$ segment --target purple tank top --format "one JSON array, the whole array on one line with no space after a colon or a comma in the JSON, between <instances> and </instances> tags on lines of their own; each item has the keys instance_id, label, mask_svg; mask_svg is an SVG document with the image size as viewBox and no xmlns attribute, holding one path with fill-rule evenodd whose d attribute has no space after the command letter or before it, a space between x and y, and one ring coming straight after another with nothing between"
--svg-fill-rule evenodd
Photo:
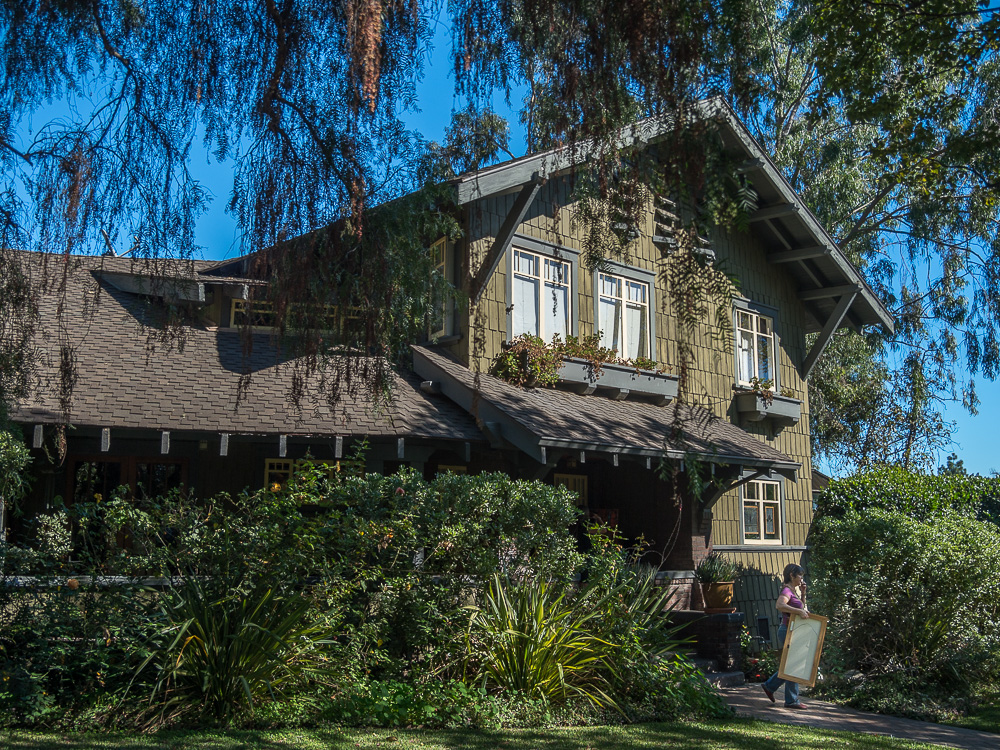
<instances>
[{"instance_id":1,"label":"purple tank top","mask_svg":"<svg viewBox=\"0 0 1000 750\"><path fill-rule=\"evenodd\" d=\"M790 586L784 586L779 594L779 597L787 594L789 598L787 604L792 607L801 609L803 607L803 603L796 595ZM782 624L787 625L789 621L790 617L789 613L783 611L782 616Z\"/></svg>"}]
</instances>

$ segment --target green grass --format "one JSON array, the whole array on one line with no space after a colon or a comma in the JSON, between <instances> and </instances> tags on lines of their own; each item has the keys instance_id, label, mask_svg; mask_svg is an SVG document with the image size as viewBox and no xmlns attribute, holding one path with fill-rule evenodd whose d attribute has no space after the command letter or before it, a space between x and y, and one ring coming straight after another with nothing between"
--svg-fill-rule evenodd
<instances>
[{"instance_id":1,"label":"green grass","mask_svg":"<svg viewBox=\"0 0 1000 750\"><path fill-rule=\"evenodd\" d=\"M463 730L437 731L411 730L352 730L335 728L303 730L259 731L172 731L153 735L117 734L91 735L0 730L0 747L10 750L352 750L359 748L442 750L461 747L472 750L659 750L674 748L689 750L932 750L933 746L885 737L780 725L768 722L744 720L731 720L708 723L656 723L625 726L542 730L513 730L498 732Z\"/></svg>"},{"instance_id":2,"label":"green grass","mask_svg":"<svg viewBox=\"0 0 1000 750\"><path fill-rule=\"evenodd\" d=\"M958 717L945 723L950 725L959 726L964 728L1000 734L1000 695L993 699L989 705L983 705L977 708L971 715Z\"/></svg>"}]
</instances>

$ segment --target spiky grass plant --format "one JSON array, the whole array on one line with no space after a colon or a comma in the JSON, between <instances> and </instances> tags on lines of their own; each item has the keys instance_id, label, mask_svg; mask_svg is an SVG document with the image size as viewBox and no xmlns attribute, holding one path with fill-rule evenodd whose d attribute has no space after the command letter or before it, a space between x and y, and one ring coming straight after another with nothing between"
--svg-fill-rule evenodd
<instances>
[{"instance_id":1,"label":"spiky grass plant","mask_svg":"<svg viewBox=\"0 0 1000 750\"><path fill-rule=\"evenodd\" d=\"M283 696L288 688L308 678L321 678L328 668L324 648L329 634L311 623L310 603L299 594L284 595L267 586L245 595L237 591L221 595L211 593L193 577L165 596L161 609L164 625L152 639L150 652L136 675L145 676L152 668L150 699L144 717L151 726L189 717L228 725L239 713L249 711L256 702Z\"/></svg>"},{"instance_id":2,"label":"spiky grass plant","mask_svg":"<svg viewBox=\"0 0 1000 750\"><path fill-rule=\"evenodd\" d=\"M582 698L597 706L618 707L609 690L615 669L611 653L617 647L598 635L595 621L599 614L597 609L577 607L563 586L542 580L531 580L518 584L510 584L498 575L494 575L481 607L474 610L468 631L466 668L474 671L487 685L543 698L559 704L570 698Z\"/></svg>"}]
</instances>

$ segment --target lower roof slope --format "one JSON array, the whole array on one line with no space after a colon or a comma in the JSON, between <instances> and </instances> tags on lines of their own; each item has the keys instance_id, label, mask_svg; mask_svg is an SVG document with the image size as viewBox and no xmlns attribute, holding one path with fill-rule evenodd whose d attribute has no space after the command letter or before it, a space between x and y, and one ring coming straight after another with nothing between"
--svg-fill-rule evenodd
<instances>
[{"instance_id":1,"label":"lower roof slope","mask_svg":"<svg viewBox=\"0 0 1000 750\"><path fill-rule=\"evenodd\" d=\"M175 332L155 322L163 316L160 302L121 290L101 279L99 272L107 269L107 258L71 256L62 267L63 257L23 253L22 265L36 283L55 277L60 283L65 270L65 292L51 282L41 295L35 345L41 356L34 395L13 407L11 417L24 423L67 423L77 426L228 433L333 436L363 435L431 438L481 442L484 438L468 414L452 404L425 396L414 377L393 374L394 403L375 413L363 388L345 389L336 405L331 407L324 393L324 374L320 372L307 379L297 406L292 403L294 360L289 361L269 334L253 335L251 351L246 354L240 332L186 324ZM65 344L74 348L76 380L68 410L62 410L59 399L61 347ZM346 366L346 357L329 361L325 380L332 378L334 368Z\"/></svg>"},{"instance_id":2,"label":"lower roof slope","mask_svg":"<svg viewBox=\"0 0 1000 750\"><path fill-rule=\"evenodd\" d=\"M475 373L440 351L427 347L413 347L415 369L422 378L440 383L442 393L477 417L487 430L498 431L503 438L544 463L547 449L582 450L628 455L680 457L693 454L715 463L734 464L769 470L792 476L802 465L788 456L763 443L735 425L702 408L675 404L660 406L642 402L613 400L599 395L584 395L548 388L523 389L489 375Z\"/></svg>"}]
</instances>

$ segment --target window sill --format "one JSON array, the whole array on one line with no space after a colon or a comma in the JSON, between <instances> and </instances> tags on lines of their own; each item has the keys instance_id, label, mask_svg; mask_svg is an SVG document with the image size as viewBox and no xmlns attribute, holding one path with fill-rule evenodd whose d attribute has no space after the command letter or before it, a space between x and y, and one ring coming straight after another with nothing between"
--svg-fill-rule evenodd
<instances>
[{"instance_id":1,"label":"window sill","mask_svg":"<svg viewBox=\"0 0 1000 750\"><path fill-rule=\"evenodd\" d=\"M789 426L797 424L801 417L801 401L797 399L776 395L766 398L760 393L755 391L738 390L734 396L733 403L736 410L744 420L756 422L767 419L784 426Z\"/></svg>"},{"instance_id":2,"label":"window sill","mask_svg":"<svg viewBox=\"0 0 1000 750\"><path fill-rule=\"evenodd\" d=\"M607 392L615 399L622 400L631 395L651 397L662 405L676 398L678 390L678 378L673 375L622 365L605 363L600 367L600 374L595 377L594 368L588 360L576 358L565 358L558 373L560 384L566 384L579 393L588 394L594 393L597 388Z\"/></svg>"},{"instance_id":3,"label":"window sill","mask_svg":"<svg viewBox=\"0 0 1000 750\"><path fill-rule=\"evenodd\" d=\"M791 551L800 552L808 550L807 546L801 545L771 544L743 544L739 545L713 545L711 549L720 551L759 552L784 552Z\"/></svg>"}]
</instances>

